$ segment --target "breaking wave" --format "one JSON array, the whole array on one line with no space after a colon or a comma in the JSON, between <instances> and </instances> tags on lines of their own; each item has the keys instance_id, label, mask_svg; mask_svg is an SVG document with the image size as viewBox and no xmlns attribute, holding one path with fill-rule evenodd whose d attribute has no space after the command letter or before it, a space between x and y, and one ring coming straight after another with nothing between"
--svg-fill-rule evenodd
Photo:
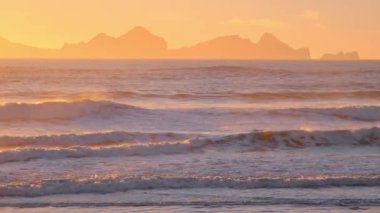
<instances>
[{"instance_id":1,"label":"breaking wave","mask_svg":"<svg viewBox=\"0 0 380 213\"><path fill-rule=\"evenodd\" d=\"M249 133L223 136L194 136L169 133L164 134L132 133L118 132L81 135L42 136L38 137L0 137L0 143L2 147L10 147L20 145L19 148L0 151L0 163L35 160L36 159L50 159L73 158L98 157L143 156L201 153L208 151L229 152L242 152L265 151L280 149L289 149L314 147L339 146L349 146L353 148L360 146L380 146L380 128L371 128L371 129L328 131L313 131L309 132L300 130L272 132L268 131L257 131Z\"/></svg>"},{"instance_id":2,"label":"breaking wave","mask_svg":"<svg viewBox=\"0 0 380 213\"><path fill-rule=\"evenodd\" d=\"M122 112L126 110L137 110L138 108L133 106L121 104L116 103L108 101L100 101L82 100L84 101L72 102L45 102L36 104L16 103L10 103L0 106L0 121L17 121L34 120L39 121L62 120L70 120L87 116L96 116L101 117L108 116Z\"/></svg>"},{"instance_id":3,"label":"breaking wave","mask_svg":"<svg viewBox=\"0 0 380 213\"><path fill-rule=\"evenodd\" d=\"M325 116L330 116L335 117L340 119L349 120L363 121L372 122L380 120L380 106L350 106L352 107L330 108L300 108L288 109L272 110L269 112L276 114L283 114L297 116L305 116L313 114Z\"/></svg>"},{"instance_id":4,"label":"breaking wave","mask_svg":"<svg viewBox=\"0 0 380 213\"><path fill-rule=\"evenodd\" d=\"M278 101L297 100L301 101L345 99L353 99L364 100L362 99L376 100L380 98L380 91L376 90L370 90L366 91L290 91L268 92L263 91L261 92L232 92L228 91L224 92L208 93L171 93L167 94L159 93L143 93L128 91L106 91L90 92L66 93L55 91L41 91L37 93L33 92L2 93L0 93L2 97L31 97L42 100L48 99L55 100L67 100L78 101L87 99L100 100L108 99L149 98L156 98L180 100L212 98L221 99L241 99L249 101Z\"/></svg>"},{"instance_id":5,"label":"breaking wave","mask_svg":"<svg viewBox=\"0 0 380 213\"><path fill-rule=\"evenodd\" d=\"M248 200L236 201L237 200L216 201L211 200L183 201L143 201L133 202L109 201L103 202L99 201L93 202L81 202L69 201L57 202L47 201L19 202L21 201L13 202L4 202L0 203L0 207L31 208L56 207L56 208L75 207L89 208L98 207L104 208L105 207L158 207L163 208L161 207L184 206L189 206L193 207L198 206L203 206L207 207L211 206L216 207L221 206L230 208L234 206L256 206L265 205L263 206L272 205L285 205L308 206L328 206L349 207L350 210L368 210L368 207L379 207L380 199L331 199L324 199L286 198L274 198L270 197L264 198L259 197ZM42 200L45 197L41 197ZM168 209L169 212L172 209Z\"/></svg>"},{"instance_id":6,"label":"breaking wave","mask_svg":"<svg viewBox=\"0 0 380 213\"><path fill-rule=\"evenodd\" d=\"M107 146L127 144L149 143L153 143L172 142L184 140L194 136L190 134L166 133L147 133L131 132L115 131L117 132L112 132L80 134L49 135L35 136L26 137L10 136L0 136L0 148L4 149L7 148L39 147L62 147L85 146Z\"/></svg>"},{"instance_id":7,"label":"breaking wave","mask_svg":"<svg viewBox=\"0 0 380 213\"><path fill-rule=\"evenodd\" d=\"M23 197L33 197L57 194L79 194L84 193L101 194L119 192L123 192L131 190L171 189L209 188L227 188L244 189L267 188L313 188L336 187L380 186L380 175L368 175L364 176L321 177L277 178L241 178L207 177L171 178L157 177L145 178L141 177L122 179L116 178L110 179L70 180L47 180L37 184L13 185L0 186L0 196L5 197L12 197L16 196Z\"/></svg>"},{"instance_id":8,"label":"breaking wave","mask_svg":"<svg viewBox=\"0 0 380 213\"><path fill-rule=\"evenodd\" d=\"M65 121L80 119L85 117L103 120L115 117L124 116L132 116L140 113L144 114L147 112L159 112L154 115L160 116L162 112L169 113L175 113L176 116L185 115L195 115L194 113L204 116L211 115L216 115L220 116L233 114L236 115L241 114L254 116L259 114L263 114L295 116L306 116L311 115L330 116L346 120L350 120L374 122L380 120L380 106L359 106L335 108L301 108L279 109L222 109L210 109L206 108L200 109L190 109L186 110L182 109L157 109L146 109L124 104L108 101L104 101L82 100L84 101L64 102L45 102L32 104L24 103L8 103L4 105L0 105L0 122L11 122L34 121L44 122Z\"/></svg>"},{"instance_id":9,"label":"breaking wave","mask_svg":"<svg viewBox=\"0 0 380 213\"><path fill-rule=\"evenodd\" d=\"M337 99L337 98L341 99L345 98L366 99L376 99L380 98L380 91L344 91L346 92L338 91L332 91L324 92L308 91L302 92L266 92L244 93L235 94L243 98L251 99L256 100L310 100L333 99Z\"/></svg>"}]
</instances>

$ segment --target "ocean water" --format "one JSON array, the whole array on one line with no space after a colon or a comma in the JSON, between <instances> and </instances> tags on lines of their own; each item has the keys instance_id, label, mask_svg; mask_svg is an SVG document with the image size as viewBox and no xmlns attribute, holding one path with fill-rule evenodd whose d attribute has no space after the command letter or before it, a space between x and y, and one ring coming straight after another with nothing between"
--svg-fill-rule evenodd
<instances>
[{"instance_id":1,"label":"ocean water","mask_svg":"<svg viewBox=\"0 0 380 213\"><path fill-rule=\"evenodd\" d=\"M212 212L380 212L380 61L360 61L332 62L310 61L169 61L75 60L0 60L0 212L11 212Z\"/></svg>"}]
</instances>

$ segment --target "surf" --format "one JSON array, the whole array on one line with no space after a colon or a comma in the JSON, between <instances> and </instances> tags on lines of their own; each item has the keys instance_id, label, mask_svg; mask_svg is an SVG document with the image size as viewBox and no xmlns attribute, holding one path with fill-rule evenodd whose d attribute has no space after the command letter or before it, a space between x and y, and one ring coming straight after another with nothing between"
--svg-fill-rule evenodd
<instances>
[{"instance_id":1,"label":"surf","mask_svg":"<svg viewBox=\"0 0 380 213\"><path fill-rule=\"evenodd\" d=\"M248 133L237 134L221 136L205 135L192 135L169 133L133 133L121 132L99 133L79 135L60 135L29 137L12 137L6 136L0 137L0 146L3 150L0 153L0 163L27 161L39 159L85 158L88 157L100 157L145 156L182 154L203 153L208 151L229 152L240 152L273 151L287 149L296 149L345 146L352 148L363 146L369 146L380 147L380 128L374 126L374 128L354 130L316 131L304 131L300 130L286 131L256 131Z\"/></svg>"},{"instance_id":2,"label":"surf","mask_svg":"<svg viewBox=\"0 0 380 213\"><path fill-rule=\"evenodd\" d=\"M366 121L371 122L380 120L380 106L355 106L324 108L291 108L267 109L255 108L251 109L241 108L221 108L171 109L156 109L144 108L123 103L108 101L80 100L82 101L59 101L35 103L6 103L0 106L0 123L5 122L17 122L32 121L43 122L70 121L84 118L107 119L123 116L143 115L147 113L159 117L172 114L176 116L192 116L196 115L201 116L215 116L245 115L256 116L265 115L308 116L312 115L317 116L333 117L345 120L349 120Z\"/></svg>"},{"instance_id":3,"label":"surf","mask_svg":"<svg viewBox=\"0 0 380 213\"><path fill-rule=\"evenodd\" d=\"M20 184L4 186L0 186L0 196L5 197L34 197L50 195L65 194L82 194L86 193L97 194L103 194L119 192L124 192L132 190L179 189L210 188L252 189L264 188L268 189L293 188L317 188L340 187L373 187L380 186L380 175L369 175L367 176L330 176L322 177L264 178L245 178L211 177L168 178L162 177L155 177L147 178L143 177L129 178L124 178L85 180L52 180L42 181L33 185L27 184Z\"/></svg>"}]
</instances>

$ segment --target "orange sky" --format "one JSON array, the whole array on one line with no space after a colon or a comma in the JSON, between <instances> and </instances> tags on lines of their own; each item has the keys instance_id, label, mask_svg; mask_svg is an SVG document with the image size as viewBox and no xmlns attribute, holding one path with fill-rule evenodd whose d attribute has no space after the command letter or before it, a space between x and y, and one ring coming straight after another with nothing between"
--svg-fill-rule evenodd
<instances>
[{"instance_id":1,"label":"orange sky","mask_svg":"<svg viewBox=\"0 0 380 213\"><path fill-rule=\"evenodd\" d=\"M209 0L0 0L0 36L17 42L40 47L60 47L65 42L70 43L88 40L96 34L103 32L115 36L121 35L137 25L144 26L156 34L165 38L171 48L189 45L223 35L238 34L256 41L265 32L273 33L282 40L296 48L307 47L311 49L312 57L319 57L324 53L334 53L341 50L346 51L358 50L362 58L373 59L380 59L380 0L374 0Z\"/></svg>"}]
</instances>

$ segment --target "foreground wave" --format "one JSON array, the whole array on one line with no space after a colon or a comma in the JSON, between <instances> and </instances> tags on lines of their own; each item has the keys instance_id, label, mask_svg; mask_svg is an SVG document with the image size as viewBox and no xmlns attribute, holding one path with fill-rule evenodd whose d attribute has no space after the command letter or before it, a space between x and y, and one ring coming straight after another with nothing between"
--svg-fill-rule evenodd
<instances>
[{"instance_id":1,"label":"foreground wave","mask_svg":"<svg viewBox=\"0 0 380 213\"><path fill-rule=\"evenodd\" d=\"M134 133L117 132L82 135L74 135L46 136L26 138L13 137L4 137L0 138L0 144L3 148L15 145L20 145L20 148L4 150L0 152L0 163L41 159L79 158L90 157L144 156L157 155L200 153L210 150L221 152L238 152L261 151L267 151L279 149L291 149L313 147L313 148L331 146L348 146L352 148L360 146L380 146L380 128L375 127L371 129L327 131L304 131L300 130L271 132L269 131L255 131L250 133L221 136L193 136L193 138L187 138L191 135L185 135L168 133L164 134Z\"/></svg>"},{"instance_id":2,"label":"foreground wave","mask_svg":"<svg viewBox=\"0 0 380 213\"><path fill-rule=\"evenodd\" d=\"M195 136L190 134L168 133L150 133L130 132L117 131L113 132L106 132L82 134L47 135L25 137L9 136L0 136L0 148L4 149L17 148L25 148L29 147L40 148L44 147L46 148L53 147L57 148L82 146L95 147L110 146L117 145L130 144L130 145L142 143L153 143L176 142L192 138Z\"/></svg>"},{"instance_id":3,"label":"foreground wave","mask_svg":"<svg viewBox=\"0 0 380 213\"><path fill-rule=\"evenodd\" d=\"M97 207L95 208L111 207L153 207L157 208L178 206L184 207L188 206L193 207L210 207L214 210L218 210L217 207L226 207L230 211L232 206L264 206L285 205L308 206L314 206L331 207L329 206L347 207L351 210L369 210L369 207L379 207L380 199L312 199L272 198L252 198L251 200L241 201L171 201L131 202L60 202L51 202L47 201L43 202L28 202L0 203L0 207L12 208L42 208L46 207L61 208L73 207L90 208ZM120 211L120 209L118 208L114 211ZM241 211L241 207L237 210ZM143 210L139 209L137 210L141 211ZM168 209L169 211L173 209Z\"/></svg>"},{"instance_id":4,"label":"foreground wave","mask_svg":"<svg viewBox=\"0 0 380 213\"><path fill-rule=\"evenodd\" d=\"M364 177L360 176L352 177L326 177L294 178L281 178L237 179L218 177L203 177L181 178L164 178L160 177L152 178L107 179L103 180L50 180L42 182L38 184L14 185L0 186L0 196L9 196L32 197L57 194L76 194L85 193L102 194L107 193L122 192L130 190L172 189L208 188L228 188L243 189L266 188L304 188L337 187L380 186L380 175L368 175Z\"/></svg>"},{"instance_id":5,"label":"foreground wave","mask_svg":"<svg viewBox=\"0 0 380 213\"><path fill-rule=\"evenodd\" d=\"M128 117L136 115L145 115L147 112L159 117L164 113L167 115L174 112L176 116L182 115L190 115L194 116L194 112L202 116L209 115L209 116L238 115L240 114L253 116L267 114L272 115L301 116L315 115L333 117L340 119L361 121L374 122L380 120L380 106L355 106L336 108L301 108L279 109L251 109L253 110L241 109L190 109L186 110L182 109L147 109L109 101L102 101L82 100L84 101L64 102L45 102L33 104L21 103L8 103L4 105L0 105L0 122L13 122L36 121L42 122L69 121L85 118L91 118L100 120L123 116Z\"/></svg>"},{"instance_id":6,"label":"foreground wave","mask_svg":"<svg viewBox=\"0 0 380 213\"><path fill-rule=\"evenodd\" d=\"M169 94L151 93L142 93L130 91L108 91L88 92L66 93L55 91L41 91L37 93L35 92L0 93L0 95L6 98L23 97L32 97L38 100L67 100L78 101L88 99L93 99L97 100L102 99L125 99L134 98L138 99L151 98L181 100L195 100L208 98L219 99L241 99L261 101L269 101L294 100L303 101L319 99L320 100L348 99L369 100L373 99L377 101L380 97L380 91L376 90L356 90L352 91L297 91L261 92L230 92L232 91L209 93L173 93Z\"/></svg>"}]
</instances>

